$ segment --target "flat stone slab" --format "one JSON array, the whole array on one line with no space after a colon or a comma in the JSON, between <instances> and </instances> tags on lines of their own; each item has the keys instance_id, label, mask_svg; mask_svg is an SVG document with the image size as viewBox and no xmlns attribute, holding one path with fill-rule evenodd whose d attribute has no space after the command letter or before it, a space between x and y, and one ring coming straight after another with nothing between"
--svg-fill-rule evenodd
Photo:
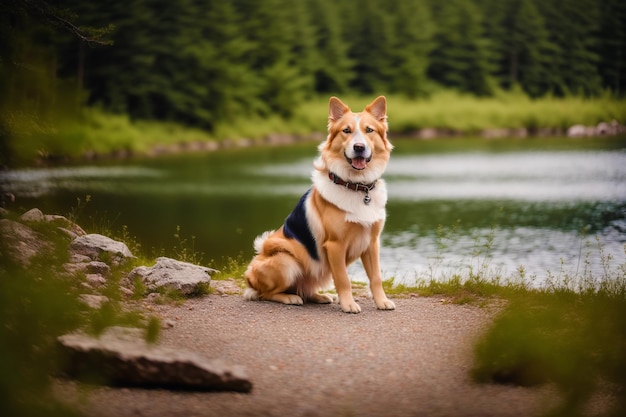
<instances>
[{"instance_id":1,"label":"flat stone slab","mask_svg":"<svg viewBox=\"0 0 626 417\"><path fill-rule=\"evenodd\" d=\"M117 386L208 391L222 390L226 391L251 392L252 386L243 367L235 365L229 365L221 359L209 359L195 352L167 348L149 344L143 340L141 330L115 327L108 330L98 338L82 334L66 334L57 339L65 366L64 371L66 375L74 378Z\"/></svg>"}]
</instances>

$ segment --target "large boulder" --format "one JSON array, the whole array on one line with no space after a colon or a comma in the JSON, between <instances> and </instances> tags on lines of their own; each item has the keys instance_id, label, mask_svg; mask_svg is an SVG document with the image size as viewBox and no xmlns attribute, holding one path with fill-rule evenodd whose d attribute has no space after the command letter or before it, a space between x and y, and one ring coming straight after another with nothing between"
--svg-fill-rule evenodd
<instances>
[{"instance_id":1,"label":"large boulder","mask_svg":"<svg viewBox=\"0 0 626 417\"><path fill-rule=\"evenodd\" d=\"M18 264L26 267L30 264L32 259L38 256L42 256L53 250L53 245L43 235L24 224L8 219L0 219L0 230L1 248L9 259Z\"/></svg>"},{"instance_id":2,"label":"large boulder","mask_svg":"<svg viewBox=\"0 0 626 417\"><path fill-rule=\"evenodd\" d=\"M68 334L57 338L63 361L65 374L70 377L119 386L134 386L150 388L189 389L205 391L212 390L222 390L248 392L253 388L243 367L227 365L223 360L210 360L197 353L151 345L141 339L141 329L111 328L99 338L92 337L82 334Z\"/></svg>"},{"instance_id":3,"label":"large boulder","mask_svg":"<svg viewBox=\"0 0 626 417\"><path fill-rule=\"evenodd\" d=\"M85 256L94 261L102 261L113 265L120 264L129 259L134 257L128 247L123 243L99 234L88 234L75 238L71 243L71 249L74 255Z\"/></svg>"},{"instance_id":4,"label":"large boulder","mask_svg":"<svg viewBox=\"0 0 626 417\"><path fill-rule=\"evenodd\" d=\"M209 286L211 279L211 274L219 272L213 269L192 264L165 257L158 257L155 265L151 267L141 266L134 269L127 276L126 283L132 284L139 279L144 284L148 291L154 291L162 287L177 291L184 295L190 295L198 292L198 287L204 285Z\"/></svg>"}]
</instances>

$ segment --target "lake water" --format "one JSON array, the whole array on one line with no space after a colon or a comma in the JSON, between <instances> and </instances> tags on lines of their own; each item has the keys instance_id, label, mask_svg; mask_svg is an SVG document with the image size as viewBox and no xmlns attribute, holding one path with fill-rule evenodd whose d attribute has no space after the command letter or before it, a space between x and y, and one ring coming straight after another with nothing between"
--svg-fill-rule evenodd
<instances>
[{"instance_id":1,"label":"lake water","mask_svg":"<svg viewBox=\"0 0 626 417\"><path fill-rule=\"evenodd\" d=\"M626 262L626 138L570 139L538 138L501 140L463 139L428 141L395 140L395 149L385 177L389 190L388 219L382 238L381 262L384 277L411 284L417 280L443 279L455 274L485 273L515 279L522 275L538 284L557 277L590 275L601 278L610 275ZM265 230L279 227L310 182L311 163L316 156L316 143L305 143L287 147L231 149L213 153L130 160L59 168L27 169L0 173L0 186L18 196L13 210L39 207L46 213L67 214L76 210L79 224L92 231L111 230L117 233L125 225L148 256L173 255L181 247L174 235L178 227L187 247L203 254L203 264L220 269L228 258L251 258L253 238ZM354 280L366 280L359 262L349 269ZM88 194L91 201L78 210L77 198L84 201Z\"/></svg>"}]
</instances>

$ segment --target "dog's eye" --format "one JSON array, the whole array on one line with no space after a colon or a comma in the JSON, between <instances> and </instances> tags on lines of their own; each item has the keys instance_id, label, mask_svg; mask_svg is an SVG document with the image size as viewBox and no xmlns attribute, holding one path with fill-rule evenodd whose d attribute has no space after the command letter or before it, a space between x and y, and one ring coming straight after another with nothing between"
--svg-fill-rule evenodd
<instances>
[{"instance_id":1,"label":"dog's eye","mask_svg":"<svg viewBox=\"0 0 626 417\"><path fill-rule=\"evenodd\" d=\"M342 130L343 132L344 133L349 134L353 131L350 130L352 129L348 127Z\"/></svg>"},{"instance_id":2,"label":"dog's eye","mask_svg":"<svg viewBox=\"0 0 626 417\"><path fill-rule=\"evenodd\" d=\"M374 129L372 129L372 128L368 126L369 127L366 127L365 131L366 133L370 133L374 131Z\"/></svg>"}]
</instances>

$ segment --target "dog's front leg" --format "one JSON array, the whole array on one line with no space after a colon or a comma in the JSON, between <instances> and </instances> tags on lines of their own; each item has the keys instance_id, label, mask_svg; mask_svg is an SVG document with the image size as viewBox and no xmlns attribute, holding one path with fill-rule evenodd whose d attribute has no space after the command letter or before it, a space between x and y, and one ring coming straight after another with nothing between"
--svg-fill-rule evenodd
<instances>
[{"instance_id":1,"label":"dog's front leg","mask_svg":"<svg viewBox=\"0 0 626 417\"><path fill-rule=\"evenodd\" d=\"M376 234L372 239L371 243L367 250L362 254L361 259L362 263L370 281L370 289L376 305L378 309L385 310L395 310L395 304L387 298L382 285L382 279L380 270L379 253L380 244L378 235Z\"/></svg>"},{"instance_id":2,"label":"dog's front leg","mask_svg":"<svg viewBox=\"0 0 626 417\"><path fill-rule=\"evenodd\" d=\"M327 241L324 245L332 274L340 305L343 312L350 313L361 313L361 308L355 301L352 294L350 280L347 273L346 260L346 249L345 244L337 241Z\"/></svg>"}]
</instances>

